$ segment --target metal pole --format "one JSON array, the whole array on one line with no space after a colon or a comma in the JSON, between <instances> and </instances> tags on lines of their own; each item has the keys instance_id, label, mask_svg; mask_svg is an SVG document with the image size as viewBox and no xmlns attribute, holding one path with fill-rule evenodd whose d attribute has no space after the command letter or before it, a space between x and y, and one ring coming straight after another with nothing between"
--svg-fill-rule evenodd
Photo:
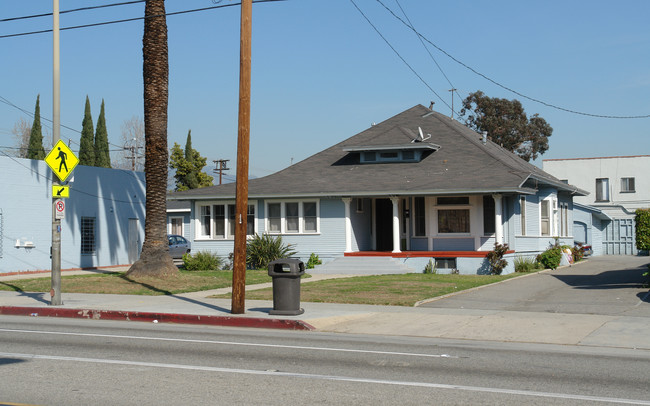
<instances>
[{"instance_id":1,"label":"metal pole","mask_svg":"<svg viewBox=\"0 0 650 406\"><path fill-rule=\"evenodd\" d=\"M239 113L237 164L236 176L235 229L231 313L236 314L245 314L245 288L247 223L248 197L249 144L250 140L250 113L251 73L252 0L243 0L241 4L240 62Z\"/></svg>"},{"instance_id":2,"label":"metal pole","mask_svg":"<svg viewBox=\"0 0 650 406\"><path fill-rule=\"evenodd\" d=\"M59 57L60 53L59 44L60 44L59 19L59 0L53 0L53 141L53 148L60 139L60 61ZM56 199L52 195L52 236L51 259L51 300L50 305L56 306L62 305L61 290L61 220L56 218ZM59 185L60 183L53 171L52 176L52 181L53 185Z\"/></svg>"}]
</instances>

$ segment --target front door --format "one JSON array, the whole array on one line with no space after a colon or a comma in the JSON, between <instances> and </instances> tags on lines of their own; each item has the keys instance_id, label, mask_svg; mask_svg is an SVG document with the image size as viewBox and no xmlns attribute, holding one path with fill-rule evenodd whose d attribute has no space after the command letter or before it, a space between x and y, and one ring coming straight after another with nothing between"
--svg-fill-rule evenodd
<instances>
[{"instance_id":1,"label":"front door","mask_svg":"<svg viewBox=\"0 0 650 406\"><path fill-rule=\"evenodd\" d=\"M375 199L375 214L376 236L376 247L377 251L393 251L393 209L391 199Z\"/></svg>"}]
</instances>

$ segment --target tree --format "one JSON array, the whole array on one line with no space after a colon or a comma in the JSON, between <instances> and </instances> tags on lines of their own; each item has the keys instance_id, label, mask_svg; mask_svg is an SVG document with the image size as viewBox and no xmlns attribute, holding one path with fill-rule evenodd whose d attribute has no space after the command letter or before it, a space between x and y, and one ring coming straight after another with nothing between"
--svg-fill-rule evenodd
<instances>
[{"instance_id":1,"label":"tree","mask_svg":"<svg viewBox=\"0 0 650 406\"><path fill-rule=\"evenodd\" d=\"M95 161L94 166L100 167L111 168L109 148L107 131L105 119L105 113L104 100L102 99L100 114L98 118L95 134L94 147Z\"/></svg>"},{"instance_id":2,"label":"tree","mask_svg":"<svg viewBox=\"0 0 650 406\"><path fill-rule=\"evenodd\" d=\"M201 156L199 152L191 147L191 132L190 130L184 151L179 144L175 143L171 150L170 162L169 167L175 170L175 190L179 191L211 186L213 185L213 177L206 174L203 170L207 163L207 158Z\"/></svg>"},{"instance_id":3,"label":"tree","mask_svg":"<svg viewBox=\"0 0 650 406\"><path fill-rule=\"evenodd\" d=\"M34 118L30 133L28 150L26 157L30 159L43 160L46 156L43 145L43 138L41 129L40 114L40 95L37 95L37 98L35 107Z\"/></svg>"},{"instance_id":4,"label":"tree","mask_svg":"<svg viewBox=\"0 0 650 406\"><path fill-rule=\"evenodd\" d=\"M115 168L138 171L144 171L144 158L143 154L145 146L144 133L144 124L143 119L137 116L133 117L123 122L121 126L121 137L123 149L119 152L115 154L112 165Z\"/></svg>"},{"instance_id":5,"label":"tree","mask_svg":"<svg viewBox=\"0 0 650 406\"><path fill-rule=\"evenodd\" d=\"M479 132L487 131L491 140L506 149L517 154L526 161L534 160L548 150L548 139L552 134L553 129L544 119L535 113L529 120L521 104L517 99L510 100L498 98L490 98L480 91L476 91L468 96L463 102L463 107L460 113L462 117L467 116L467 126Z\"/></svg>"},{"instance_id":6,"label":"tree","mask_svg":"<svg viewBox=\"0 0 650 406\"><path fill-rule=\"evenodd\" d=\"M94 128L92 120L90 104L88 96L86 97L84 117L82 121L82 128L80 141L79 160L80 165L95 166L94 135Z\"/></svg>"},{"instance_id":7,"label":"tree","mask_svg":"<svg viewBox=\"0 0 650 406\"><path fill-rule=\"evenodd\" d=\"M148 276L165 277L177 274L178 270L168 253L168 242L166 234L166 194L168 157L167 140L168 83L169 79L167 31L164 0L146 0L143 42L144 117L145 129L145 162L146 198L145 237L140 257L128 270L127 275L133 277Z\"/></svg>"},{"instance_id":8,"label":"tree","mask_svg":"<svg viewBox=\"0 0 650 406\"><path fill-rule=\"evenodd\" d=\"M15 141L15 147L16 151L13 155L20 158L26 158L29 150L29 146L31 131L32 127L26 119L21 117L14 125L12 129L12 133L14 137Z\"/></svg>"}]
</instances>

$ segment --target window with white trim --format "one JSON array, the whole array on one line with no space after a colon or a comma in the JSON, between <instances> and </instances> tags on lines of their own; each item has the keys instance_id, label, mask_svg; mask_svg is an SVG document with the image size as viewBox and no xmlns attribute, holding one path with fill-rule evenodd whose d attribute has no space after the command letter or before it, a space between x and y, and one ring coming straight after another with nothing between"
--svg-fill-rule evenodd
<instances>
[{"instance_id":1,"label":"window with white trim","mask_svg":"<svg viewBox=\"0 0 650 406\"><path fill-rule=\"evenodd\" d=\"M609 178L597 178L596 181L596 202L609 202Z\"/></svg>"},{"instance_id":2,"label":"window with white trim","mask_svg":"<svg viewBox=\"0 0 650 406\"><path fill-rule=\"evenodd\" d=\"M540 205L541 231L541 236L551 236L551 200L542 200Z\"/></svg>"},{"instance_id":3,"label":"window with white trim","mask_svg":"<svg viewBox=\"0 0 650 406\"><path fill-rule=\"evenodd\" d=\"M285 201L281 202L267 202L266 209L266 229L269 234L311 234L319 232L319 205L318 201Z\"/></svg>"},{"instance_id":4,"label":"window with white trim","mask_svg":"<svg viewBox=\"0 0 650 406\"><path fill-rule=\"evenodd\" d=\"M469 207L470 202L468 196L461 196L457 197L437 197L437 208L438 234L466 234L470 233L470 211Z\"/></svg>"},{"instance_id":5,"label":"window with white trim","mask_svg":"<svg viewBox=\"0 0 650 406\"><path fill-rule=\"evenodd\" d=\"M210 239L234 239L236 220L236 207L234 202L227 203L211 204L199 204L197 207L200 214L198 219L199 223L197 229L197 238ZM247 210L247 235L254 235L257 229L255 220L256 204L249 204Z\"/></svg>"},{"instance_id":6,"label":"window with white trim","mask_svg":"<svg viewBox=\"0 0 650 406\"><path fill-rule=\"evenodd\" d=\"M169 234L178 235L184 235L183 230L183 224L184 218L182 217L170 217L169 227L168 228L168 232Z\"/></svg>"}]
</instances>

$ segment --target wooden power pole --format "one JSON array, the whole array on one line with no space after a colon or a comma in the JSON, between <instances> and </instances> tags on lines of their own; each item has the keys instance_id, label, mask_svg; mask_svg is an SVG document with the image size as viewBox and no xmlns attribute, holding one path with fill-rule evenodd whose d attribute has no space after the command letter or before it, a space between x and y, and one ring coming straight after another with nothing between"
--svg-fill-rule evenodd
<instances>
[{"instance_id":1,"label":"wooden power pole","mask_svg":"<svg viewBox=\"0 0 650 406\"><path fill-rule=\"evenodd\" d=\"M229 170L227 166L227 162L229 162L229 160L221 159L219 160L215 160L212 162L216 164L214 171L213 169L213 173L218 173L219 175L219 185L223 184L222 183L222 178L223 172Z\"/></svg>"},{"instance_id":2,"label":"wooden power pole","mask_svg":"<svg viewBox=\"0 0 650 406\"><path fill-rule=\"evenodd\" d=\"M252 0L242 0L241 5L240 59L239 115L238 120L238 140L236 178L235 227L233 271L232 296L231 313L236 314L245 314L245 284L246 262L247 219L248 205L248 179L250 132L250 110L251 74Z\"/></svg>"}]
</instances>

